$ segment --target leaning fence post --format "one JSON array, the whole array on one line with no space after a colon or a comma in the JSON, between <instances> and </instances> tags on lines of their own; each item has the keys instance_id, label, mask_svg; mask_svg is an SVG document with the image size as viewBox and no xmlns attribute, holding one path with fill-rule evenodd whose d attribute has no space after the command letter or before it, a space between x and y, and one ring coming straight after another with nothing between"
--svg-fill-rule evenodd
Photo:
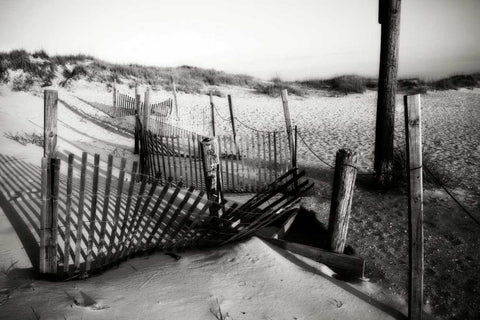
<instances>
[{"instance_id":1,"label":"leaning fence post","mask_svg":"<svg viewBox=\"0 0 480 320\"><path fill-rule=\"evenodd\" d=\"M54 90L44 90L44 156L42 160L41 191L42 205L41 209L40 230L40 261L39 265L40 273L55 273L57 269L56 257L57 225L57 216L58 178L58 171L60 163L56 158L57 152L57 118L58 92Z\"/></svg>"},{"instance_id":2,"label":"leaning fence post","mask_svg":"<svg viewBox=\"0 0 480 320\"><path fill-rule=\"evenodd\" d=\"M209 200L216 203L221 203L223 198L222 187L222 177L219 164L219 149L218 142L216 138L204 138L200 143L201 155L202 159L206 190L207 194ZM217 206L213 205L210 208L210 214L213 216L218 216L219 214Z\"/></svg>"},{"instance_id":3,"label":"leaning fence post","mask_svg":"<svg viewBox=\"0 0 480 320\"><path fill-rule=\"evenodd\" d=\"M340 149L336 155L336 160L332 196L328 229L328 237L331 250L337 253L343 253L345 247L347 236L349 219L353 196L357 171L358 156L356 152L346 149Z\"/></svg>"},{"instance_id":4,"label":"leaning fence post","mask_svg":"<svg viewBox=\"0 0 480 320\"><path fill-rule=\"evenodd\" d=\"M177 121L179 119L178 108L177 93L175 79L172 75L172 82L173 92L175 108L175 117Z\"/></svg>"},{"instance_id":5,"label":"leaning fence post","mask_svg":"<svg viewBox=\"0 0 480 320\"><path fill-rule=\"evenodd\" d=\"M282 102L284 111L284 115L286 123L286 129L288 142L289 146L290 156L291 165L293 168L294 160L294 153L293 138L291 121L288 103L288 94L287 89L283 89L281 92Z\"/></svg>"},{"instance_id":6,"label":"leaning fence post","mask_svg":"<svg viewBox=\"0 0 480 320\"><path fill-rule=\"evenodd\" d=\"M215 137L215 125L214 110L214 106L213 99L211 91L209 93L210 100L211 114L211 122L212 132L212 136Z\"/></svg>"},{"instance_id":7,"label":"leaning fence post","mask_svg":"<svg viewBox=\"0 0 480 320\"><path fill-rule=\"evenodd\" d=\"M148 87L147 90L145 92L144 99L143 118L142 129L146 131L147 130L149 129L149 121L151 109L150 108L150 97L149 99L150 91Z\"/></svg>"},{"instance_id":8,"label":"leaning fence post","mask_svg":"<svg viewBox=\"0 0 480 320\"><path fill-rule=\"evenodd\" d=\"M138 93L138 89L136 85L135 90L135 135L134 150L134 154L139 154L139 130L137 120L139 119L140 113L140 96Z\"/></svg>"},{"instance_id":9,"label":"leaning fence post","mask_svg":"<svg viewBox=\"0 0 480 320\"><path fill-rule=\"evenodd\" d=\"M409 178L408 191L409 227L409 297L408 301L409 307L409 319L422 319L423 295L423 212L422 148L421 117L421 111L420 94L410 96L404 96L407 162L408 180Z\"/></svg>"}]
</instances>

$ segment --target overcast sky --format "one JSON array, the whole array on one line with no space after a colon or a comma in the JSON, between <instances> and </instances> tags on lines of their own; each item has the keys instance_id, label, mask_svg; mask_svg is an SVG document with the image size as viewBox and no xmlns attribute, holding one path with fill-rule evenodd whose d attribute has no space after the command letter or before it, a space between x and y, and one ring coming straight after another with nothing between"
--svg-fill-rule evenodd
<instances>
[{"instance_id":1,"label":"overcast sky","mask_svg":"<svg viewBox=\"0 0 480 320\"><path fill-rule=\"evenodd\" d=\"M51 54L86 53L111 62L134 63L163 66L191 65L253 75L265 79L277 76L287 79L300 79L352 73L370 76L378 75L380 27L377 21L378 0L200 0L137 0L133 1L123 0L0 0L0 51L22 48L31 51L42 49ZM480 71L480 0L403 0L400 43L400 76L419 76L431 78L458 73Z\"/></svg>"}]
</instances>

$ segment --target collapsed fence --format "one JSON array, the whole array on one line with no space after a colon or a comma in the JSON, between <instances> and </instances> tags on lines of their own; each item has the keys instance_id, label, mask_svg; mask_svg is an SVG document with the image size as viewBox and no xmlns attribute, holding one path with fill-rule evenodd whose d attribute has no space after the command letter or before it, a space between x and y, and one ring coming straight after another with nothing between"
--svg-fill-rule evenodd
<instances>
[{"instance_id":1,"label":"collapsed fence","mask_svg":"<svg viewBox=\"0 0 480 320\"><path fill-rule=\"evenodd\" d=\"M180 136L163 136L147 130L152 116L147 92L143 108L138 108L136 138L141 145L140 163L134 161L130 171L126 167L127 160L121 157L119 169L113 167L113 156L109 155L105 174L100 174L100 157L97 153L91 166L88 161L88 154L83 152L80 163L72 153L68 155L66 176L60 172L62 160L58 158L56 149L57 109L58 96L56 91L45 90L45 144L41 172L41 212L39 233L40 237L40 273L54 275L65 278L82 277L136 254L156 250L168 251L225 244L248 236L263 228L289 212L300 201L299 196L312 187L312 183L303 179L304 173L295 168L289 170L288 165L283 166L281 171L269 172L270 185L262 181L262 193L258 194L242 205L212 195L212 164L217 185L221 185L220 152L206 153L204 136L193 143L194 149L197 142L201 152L184 149L182 154L179 147ZM190 180L183 179L183 172L177 174L176 169L182 170L182 166L177 165L186 153L191 164L194 160L197 175L195 181L190 168ZM152 150L146 146L164 149L156 150L163 158L163 172L152 160ZM229 143L229 152L237 158L237 171L241 144L235 139L235 148ZM165 174L165 157L173 160L169 165L169 175ZM177 149L169 147L169 138L173 145L177 144ZM154 118L170 116L155 113ZM263 135L263 146L269 140ZM188 169L187 162L183 161L184 168ZM267 176L266 172L259 171L263 176ZM260 146L259 137L255 142ZM140 106L138 98L135 105ZM263 152L265 159L266 151L264 147ZM239 177L232 174L232 179Z\"/></svg>"},{"instance_id":2,"label":"collapsed fence","mask_svg":"<svg viewBox=\"0 0 480 320\"><path fill-rule=\"evenodd\" d=\"M298 196L313 186L309 181L300 181L304 174L296 169L289 171L267 187L264 194L256 196L243 205L224 200L220 203L208 200L204 192L196 190L192 185L187 190L180 184L159 177L155 179L137 172L138 162L133 162L131 170L126 170L126 160L122 157L118 177L112 174L113 156L109 156L105 178L99 175L100 156L96 153L92 167L87 161L88 155L84 152L81 158L81 169L75 169L74 164L76 160L73 154L68 155L66 176L60 174L61 159L44 157L42 161L42 210L40 232L40 271L62 277L82 277L139 253L155 250L171 251L194 247L204 247L224 244L250 235L286 214L299 200Z\"/></svg>"}]
</instances>

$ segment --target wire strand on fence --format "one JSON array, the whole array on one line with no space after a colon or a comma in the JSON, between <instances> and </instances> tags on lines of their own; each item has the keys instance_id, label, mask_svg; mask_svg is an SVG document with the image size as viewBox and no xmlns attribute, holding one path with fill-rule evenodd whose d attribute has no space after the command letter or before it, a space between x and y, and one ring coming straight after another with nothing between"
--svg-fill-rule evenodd
<instances>
[{"instance_id":1,"label":"wire strand on fence","mask_svg":"<svg viewBox=\"0 0 480 320\"><path fill-rule=\"evenodd\" d=\"M219 111L215 105L213 105L215 111L219 117L223 120L227 122L231 122L231 119L227 119L222 116Z\"/></svg>"},{"instance_id":2,"label":"wire strand on fence","mask_svg":"<svg viewBox=\"0 0 480 320\"><path fill-rule=\"evenodd\" d=\"M318 156L311 148L306 142L303 137L297 129L297 133L303 143L312 154L320 161L329 167L329 168L334 169L334 166L331 165Z\"/></svg>"},{"instance_id":3,"label":"wire strand on fence","mask_svg":"<svg viewBox=\"0 0 480 320\"><path fill-rule=\"evenodd\" d=\"M279 130L269 131L257 129L250 126L246 124L240 120L239 121L238 117L234 117L235 121L236 120L241 124L247 128L254 131L258 132L267 133L271 133L280 132Z\"/></svg>"},{"instance_id":4,"label":"wire strand on fence","mask_svg":"<svg viewBox=\"0 0 480 320\"><path fill-rule=\"evenodd\" d=\"M447 193L462 210L479 226L480 226L480 221L475 218L472 214L472 213L467 210L456 198L448 189L448 188L441 183L440 179L433 174L428 168L428 167L424 165L425 170L434 180L439 186L447 192Z\"/></svg>"}]
</instances>

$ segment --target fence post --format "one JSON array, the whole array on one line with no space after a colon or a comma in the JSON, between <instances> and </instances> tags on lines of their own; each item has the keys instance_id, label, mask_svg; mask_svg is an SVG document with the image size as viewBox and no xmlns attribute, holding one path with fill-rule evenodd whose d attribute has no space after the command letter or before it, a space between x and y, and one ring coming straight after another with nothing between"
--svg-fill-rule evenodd
<instances>
[{"instance_id":1,"label":"fence post","mask_svg":"<svg viewBox=\"0 0 480 320\"><path fill-rule=\"evenodd\" d=\"M44 90L44 156L42 160L41 193L42 203L40 225L40 259L39 268L40 273L56 273L57 269L56 251L57 233L57 216L58 178L58 173L60 162L56 159L57 151L57 118L58 92L54 90Z\"/></svg>"},{"instance_id":2,"label":"fence post","mask_svg":"<svg viewBox=\"0 0 480 320\"><path fill-rule=\"evenodd\" d=\"M145 132L149 129L149 125L150 111L151 113L150 106L150 100L149 96L150 94L150 90L148 87L146 91L145 90L144 101L143 116L142 127Z\"/></svg>"},{"instance_id":3,"label":"fence post","mask_svg":"<svg viewBox=\"0 0 480 320\"><path fill-rule=\"evenodd\" d=\"M116 84L116 80L114 80L113 85L113 103L114 115L115 113L117 101L117 95Z\"/></svg>"},{"instance_id":4,"label":"fence post","mask_svg":"<svg viewBox=\"0 0 480 320\"><path fill-rule=\"evenodd\" d=\"M211 120L212 132L212 136L215 137L215 125L214 110L214 106L212 94L213 93L209 92L210 101L211 113Z\"/></svg>"},{"instance_id":5,"label":"fence post","mask_svg":"<svg viewBox=\"0 0 480 320\"><path fill-rule=\"evenodd\" d=\"M232 128L234 144L235 148L236 155L239 155L239 150L237 145L236 132L234 119L233 106L232 102L231 95L228 95L228 100L230 116Z\"/></svg>"},{"instance_id":6,"label":"fence post","mask_svg":"<svg viewBox=\"0 0 480 320\"><path fill-rule=\"evenodd\" d=\"M296 124L294 127L294 133L295 131L294 138L294 149L292 157L292 165L293 167L297 167L297 158L298 144L297 146L298 138L298 129Z\"/></svg>"},{"instance_id":7,"label":"fence post","mask_svg":"<svg viewBox=\"0 0 480 320\"><path fill-rule=\"evenodd\" d=\"M423 205L422 154L421 111L420 94L410 96L404 96L407 164L408 176L409 181L408 188L409 230L409 297L408 301L409 307L409 319L422 319L423 297L423 238Z\"/></svg>"},{"instance_id":8,"label":"fence post","mask_svg":"<svg viewBox=\"0 0 480 320\"><path fill-rule=\"evenodd\" d=\"M175 116L178 121L179 118L178 111L178 107L177 94L176 85L174 77L172 75L172 82L173 92L175 108Z\"/></svg>"},{"instance_id":9,"label":"fence post","mask_svg":"<svg viewBox=\"0 0 480 320\"><path fill-rule=\"evenodd\" d=\"M216 138L204 138L200 143L200 147L204 173L207 196L212 202L221 203L223 198L222 187L222 177L219 164L219 149L218 142ZM217 206L213 205L210 208L210 214L213 216L218 216L219 214Z\"/></svg>"},{"instance_id":10,"label":"fence post","mask_svg":"<svg viewBox=\"0 0 480 320\"><path fill-rule=\"evenodd\" d=\"M284 111L284 115L286 123L287 138L288 140L290 155L290 159L292 167L293 167L294 157L294 153L293 138L291 121L288 103L288 94L287 89L283 89L281 92L282 102Z\"/></svg>"},{"instance_id":11,"label":"fence post","mask_svg":"<svg viewBox=\"0 0 480 320\"><path fill-rule=\"evenodd\" d=\"M137 122L137 119L139 119L140 113L140 96L138 93L138 89L136 85L135 90L135 135L134 150L134 154L139 154L139 130Z\"/></svg>"},{"instance_id":12,"label":"fence post","mask_svg":"<svg viewBox=\"0 0 480 320\"><path fill-rule=\"evenodd\" d=\"M395 111L397 84L397 77L399 46L400 20L401 0L379 0L379 14L378 21L381 25L380 63L379 66L378 89L375 140L374 167L376 174L376 181L379 186L385 187L391 184L393 179L393 158L394 136Z\"/></svg>"},{"instance_id":13,"label":"fence post","mask_svg":"<svg viewBox=\"0 0 480 320\"><path fill-rule=\"evenodd\" d=\"M340 149L336 155L336 160L333 186L331 204L328 228L328 237L330 245L330 249L334 252L339 253L343 253L345 246L347 237L349 220L355 184L357 169L358 156L356 152L346 149Z\"/></svg>"}]
</instances>

